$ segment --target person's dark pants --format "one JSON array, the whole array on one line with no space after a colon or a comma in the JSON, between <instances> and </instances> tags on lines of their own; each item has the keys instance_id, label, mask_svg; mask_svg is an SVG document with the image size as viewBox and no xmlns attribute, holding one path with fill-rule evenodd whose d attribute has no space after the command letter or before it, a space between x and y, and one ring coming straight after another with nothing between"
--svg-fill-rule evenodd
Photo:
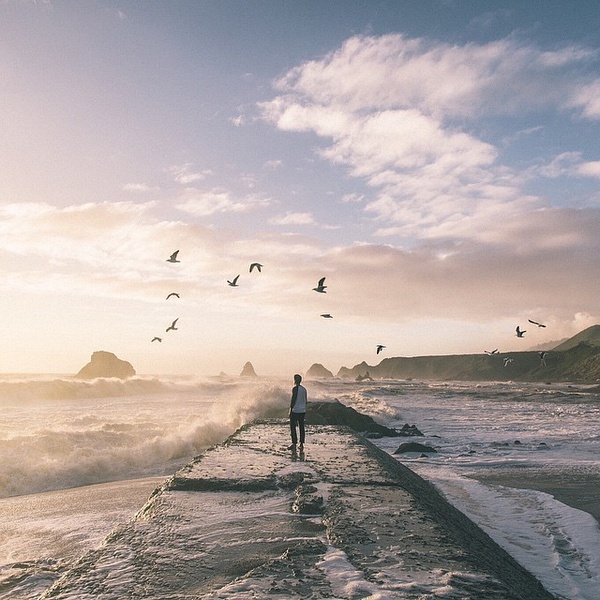
<instances>
[{"instance_id":1,"label":"person's dark pants","mask_svg":"<svg viewBox=\"0 0 600 600\"><path fill-rule=\"evenodd\" d=\"M290 421L291 439L293 444L297 444L298 440L297 429L298 427L300 439L300 444L304 444L305 440L305 413L298 413L290 412Z\"/></svg>"}]
</instances>

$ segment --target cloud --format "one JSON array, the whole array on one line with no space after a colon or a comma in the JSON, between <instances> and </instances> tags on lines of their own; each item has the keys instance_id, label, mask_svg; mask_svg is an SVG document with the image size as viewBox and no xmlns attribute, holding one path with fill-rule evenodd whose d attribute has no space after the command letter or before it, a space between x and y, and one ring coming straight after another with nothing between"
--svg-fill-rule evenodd
<instances>
[{"instance_id":1,"label":"cloud","mask_svg":"<svg viewBox=\"0 0 600 600\"><path fill-rule=\"evenodd\" d=\"M142 183L128 183L123 185L123 190L129 192L140 193L152 191L155 191L159 188L149 186L149 185Z\"/></svg>"},{"instance_id":2,"label":"cloud","mask_svg":"<svg viewBox=\"0 0 600 600\"><path fill-rule=\"evenodd\" d=\"M342 196L341 201L343 203L359 203L363 201L364 199L364 194L353 193L349 193Z\"/></svg>"},{"instance_id":3,"label":"cloud","mask_svg":"<svg viewBox=\"0 0 600 600\"><path fill-rule=\"evenodd\" d=\"M537 123L526 129L522 127L523 115L537 115L541 110L580 111L579 117L595 117L595 82L585 71L597 58L596 51L574 46L548 51L507 39L481 44L452 45L394 34L379 37L355 36L343 43L340 48L319 59L295 67L274 83L275 98L259 105L264 120L287 132L313 132L324 142L317 154L330 162L346 167L351 176L363 179L374 191L374 199L364 205L368 214L386 226L379 228L379 234L403 235L430 240L435 237L477 238L482 228L498 228L504 217L541 208L544 201L521 190L527 174L501 164L500 146L511 136L504 134L497 147L478 132L482 119L517 116L520 134L540 130ZM576 175L580 154L568 152L557 157L549 166L529 171L529 176L559 177Z\"/></svg>"},{"instance_id":4,"label":"cloud","mask_svg":"<svg viewBox=\"0 0 600 600\"><path fill-rule=\"evenodd\" d=\"M576 91L573 93L568 105L577 108L581 108L583 116L595 120L600 119L600 79L588 83L584 83L576 87Z\"/></svg>"},{"instance_id":5,"label":"cloud","mask_svg":"<svg viewBox=\"0 0 600 600\"><path fill-rule=\"evenodd\" d=\"M536 110L541 106L560 105L572 94L573 76L566 67L583 63L595 57L595 51L572 46L552 51L545 51L507 39L481 44L450 45L420 38L411 39L397 33L378 37L356 36L349 39L337 50L318 60L310 61L291 70L276 82L276 88L288 95L278 97L285 102L299 96L319 106L342 107L349 112L412 108L439 118L472 117L482 114L513 114L517 111ZM591 95L591 89L581 91ZM586 81L582 75L581 84Z\"/></svg>"},{"instance_id":6,"label":"cloud","mask_svg":"<svg viewBox=\"0 0 600 600\"><path fill-rule=\"evenodd\" d=\"M578 174L584 176L591 177L600 178L600 161L591 161L580 164L577 169Z\"/></svg>"},{"instance_id":7,"label":"cloud","mask_svg":"<svg viewBox=\"0 0 600 600\"><path fill-rule=\"evenodd\" d=\"M205 217L220 213L242 213L265 207L270 205L270 199L257 196L249 195L241 199L235 199L228 190L221 188L216 188L206 191L201 191L194 188L187 188L183 195L175 206L178 210L197 216Z\"/></svg>"},{"instance_id":8,"label":"cloud","mask_svg":"<svg viewBox=\"0 0 600 600\"><path fill-rule=\"evenodd\" d=\"M200 171L192 171L193 163L184 163L186 164L171 166L168 169L175 181L183 185L188 185L195 182L204 180L207 177L212 174L212 171L208 169Z\"/></svg>"},{"instance_id":9,"label":"cloud","mask_svg":"<svg viewBox=\"0 0 600 600\"><path fill-rule=\"evenodd\" d=\"M335 274L335 286L331 287L329 301L335 301L337 311L356 316L372 315L373 320L404 322L419 319L459 319L472 322L485 322L522 316L538 309L543 316L553 315L558 319L568 320L577 312L585 312L600 317L600 281L592 275L596 269L596 257L600 251L600 240L596 233L600 224L600 209L546 209L524 216L513 217L500 232L490 232L479 240L446 242L432 241L410 251L382 244L359 244L330 252L320 260L323 269Z\"/></svg>"},{"instance_id":10,"label":"cloud","mask_svg":"<svg viewBox=\"0 0 600 600\"><path fill-rule=\"evenodd\" d=\"M276 225L311 225L315 223L314 218L312 214L307 212L288 212L288 213L278 216L269 219L269 223Z\"/></svg>"}]
</instances>

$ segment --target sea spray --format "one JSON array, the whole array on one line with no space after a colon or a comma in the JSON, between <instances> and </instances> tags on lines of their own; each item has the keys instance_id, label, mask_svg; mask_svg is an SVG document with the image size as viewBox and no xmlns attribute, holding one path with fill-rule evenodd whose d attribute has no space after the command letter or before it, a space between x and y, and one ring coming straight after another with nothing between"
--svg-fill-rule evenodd
<instances>
[{"instance_id":1,"label":"sea spray","mask_svg":"<svg viewBox=\"0 0 600 600\"><path fill-rule=\"evenodd\" d=\"M151 378L133 378L129 380L97 379L90 382L54 378L0 382L3 392L11 392L1 397L2 417L0 424L0 498L119 480L168 474L208 447L220 442L242 425L256 418L286 416L289 392L276 382L233 380L222 381L199 379L174 380Z\"/></svg>"}]
</instances>

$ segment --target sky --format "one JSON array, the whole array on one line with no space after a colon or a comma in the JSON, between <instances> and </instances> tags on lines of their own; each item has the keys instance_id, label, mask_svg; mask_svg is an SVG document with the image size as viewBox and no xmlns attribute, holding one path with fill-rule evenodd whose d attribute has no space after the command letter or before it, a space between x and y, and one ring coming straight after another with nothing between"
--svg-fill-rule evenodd
<instances>
[{"instance_id":1,"label":"sky","mask_svg":"<svg viewBox=\"0 0 600 600\"><path fill-rule=\"evenodd\" d=\"M0 0L0 294L2 298L0 372L76 373L97 349L112 352L143 374L238 375L249 360L259 375L291 375L319 362L331 371L392 357L527 350L571 336L600 321L600 7L597 0L580 0L566 11L564 1L410 0L379 1L199 0ZM325 294L312 290L325 277ZM522 339L515 335L516 325L528 331ZM178 263L166 261L178 249ZM177 331L165 330L177 318ZM250 272L252 261L264 265Z\"/></svg>"}]
</instances>

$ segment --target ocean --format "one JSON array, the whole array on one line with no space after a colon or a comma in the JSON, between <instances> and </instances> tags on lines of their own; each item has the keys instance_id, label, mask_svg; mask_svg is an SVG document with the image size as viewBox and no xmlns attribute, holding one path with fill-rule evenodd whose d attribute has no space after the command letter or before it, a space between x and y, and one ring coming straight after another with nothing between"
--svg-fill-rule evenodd
<instances>
[{"instance_id":1,"label":"ocean","mask_svg":"<svg viewBox=\"0 0 600 600\"><path fill-rule=\"evenodd\" d=\"M292 384L291 380L255 378L136 377L125 381L106 379L83 381L60 375L0 375L0 599L31 599L39 597L82 554L98 545L114 528L132 518L151 493L165 479L203 450L222 441L247 421L286 415ZM600 531L597 493L600 480L600 395L594 387L563 384L483 383L409 381L358 382L333 380L306 381L310 399L337 399L391 428L413 423L425 435L416 439L382 438L373 442L392 455L402 442L418 441L436 449L436 453L393 454L396 458L438 487L451 503L464 512L544 584L556 597L571 600L599 600L600 596Z\"/></svg>"}]
</instances>

